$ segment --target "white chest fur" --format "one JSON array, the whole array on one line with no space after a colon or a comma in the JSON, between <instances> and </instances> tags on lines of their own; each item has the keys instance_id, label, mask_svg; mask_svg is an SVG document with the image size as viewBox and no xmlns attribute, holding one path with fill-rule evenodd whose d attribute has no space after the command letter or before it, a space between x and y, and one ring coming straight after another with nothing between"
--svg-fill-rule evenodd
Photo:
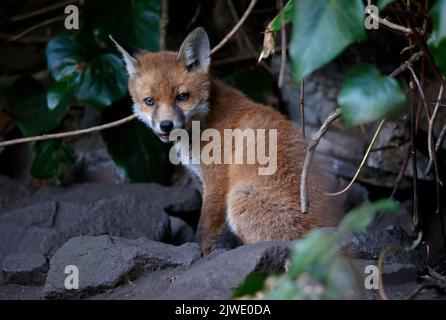
<instances>
[{"instance_id":1,"label":"white chest fur","mask_svg":"<svg viewBox=\"0 0 446 320\"><path fill-rule=\"evenodd\" d=\"M192 152L192 148L189 148L189 157L188 161L183 161L182 163L193 176L198 180L201 185L202 189L204 186L204 181L200 164L200 160L198 155L198 157ZM177 143L174 145L177 153L181 153L182 148L180 143Z\"/></svg>"}]
</instances>

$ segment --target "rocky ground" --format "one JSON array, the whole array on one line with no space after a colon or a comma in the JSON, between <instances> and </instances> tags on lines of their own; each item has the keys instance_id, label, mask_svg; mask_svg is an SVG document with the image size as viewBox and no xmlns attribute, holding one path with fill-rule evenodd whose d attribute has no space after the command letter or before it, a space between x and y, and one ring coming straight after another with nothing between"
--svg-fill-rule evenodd
<instances>
[{"instance_id":1,"label":"rocky ground","mask_svg":"<svg viewBox=\"0 0 446 320\"><path fill-rule=\"evenodd\" d=\"M0 281L0 299L228 299L250 273L264 274L283 271L290 255L292 243L284 242L268 242L241 246L235 249L219 249L202 259L193 229L183 217L196 216L202 202L195 189L187 186L165 187L154 184L109 184L91 183L79 184L67 187L44 187L33 193L9 178L0 177L0 196L2 200L0 211L0 263L2 271ZM369 232L353 235L343 240L343 251L351 256L360 273L366 265L375 264L379 254L386 247L411 244L412 240L401 227L381 226ZM384 278L388 295L394 298L405 298L421 284L419 276L426 269L422 253L415 251L391 255L386 259L384 267ZM66 266L75 265L79 270L79 290L69 290L65 289ZM434 290L428 290L417 298L445 298ZM378 290L367 290L363 293L365 298L379 298Z\"/></svg>"}]
</instances>

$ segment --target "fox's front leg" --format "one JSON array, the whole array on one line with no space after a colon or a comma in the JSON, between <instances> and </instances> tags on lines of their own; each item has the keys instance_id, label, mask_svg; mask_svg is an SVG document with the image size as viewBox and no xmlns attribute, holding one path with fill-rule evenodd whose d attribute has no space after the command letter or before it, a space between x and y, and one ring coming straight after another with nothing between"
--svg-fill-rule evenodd
<instances>
[{"instance_id":1,"label":"fox's front leg","mask_svg":"<svg viewBox=\"0 0 446 320\"><path fill-rule=\"evenodd\" d=\"M202 254L205 255L209 254L215 247L215 242L224 224L226 216L225 198L217 193L205 192L203 196L203 202L197 235L198 241L200 245Z\"/></svg>"}]
</instances>

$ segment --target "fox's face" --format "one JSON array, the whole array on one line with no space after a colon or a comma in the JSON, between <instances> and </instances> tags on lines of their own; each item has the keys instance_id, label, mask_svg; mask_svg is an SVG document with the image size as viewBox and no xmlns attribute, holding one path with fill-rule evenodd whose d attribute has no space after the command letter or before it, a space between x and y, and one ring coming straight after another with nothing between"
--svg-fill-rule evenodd
<instances>
[{"instance_id":1,"label":"fox's face","mask_svg":"<svg viewBox=\"0 0 446 320\"><path fill-rule=\"evenodd\" d=\"M210 85L208 74L208 69L210 61L210 49L208 37L202 28L197 28L185 40L177 53L171 52L162 52L154 53L139 49L112 39L123 55L129 75L129 91L134 103L133 108L135 114L157 134L161 141L168 142L170 132L175 129L184 128L189 130L192 120L200 120L207 114Z\"/></svg>"}]
</instances>

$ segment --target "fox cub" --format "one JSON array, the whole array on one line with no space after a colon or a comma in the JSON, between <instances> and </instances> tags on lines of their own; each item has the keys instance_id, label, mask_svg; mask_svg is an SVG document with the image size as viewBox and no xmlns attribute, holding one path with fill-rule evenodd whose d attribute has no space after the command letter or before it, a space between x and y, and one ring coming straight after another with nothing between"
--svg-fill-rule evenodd
<instances>
[{"instance_id":1,"label":"fox cub","mask_svg":"<svg viewBox=\"0 0 446 320\"><path fill-rule=\"evenodd\" d=\"M223 135L224 129L275 129L277 133L277 146L274 150L277 155L277 167L274 173L269 175L258 175L259 163L228 164L224 163L199 164L187 166L199 179L202 185L203 203L198 229L198 238L203 254L207 254L215 248L216 241L225 228L229 228L244 244L262 241L275 240L292 240L298 238L311 228L319 227L326 224L325 216L331 209L322 193L323 177L314 169L310 175L311 184L309 190L310 211L307 215L300 212L300 176L306 152L306 143L297 128L281 114L269 107L253 102L239 91L211 77L209 73L210 57L210 46L207 34L203 28L196 28L183 42L178 52L148 52L112 39L123 56L129 76L129 91L134 103L133 109L138 118L151 128L161 141L169 143L169 134L175 129L184 129L190 132L192 127L192 121L199 121L201 130L211 128L219 131ZM204 147L207 143L201 142L200 148Z\"/></svg>"}]
</instances>

